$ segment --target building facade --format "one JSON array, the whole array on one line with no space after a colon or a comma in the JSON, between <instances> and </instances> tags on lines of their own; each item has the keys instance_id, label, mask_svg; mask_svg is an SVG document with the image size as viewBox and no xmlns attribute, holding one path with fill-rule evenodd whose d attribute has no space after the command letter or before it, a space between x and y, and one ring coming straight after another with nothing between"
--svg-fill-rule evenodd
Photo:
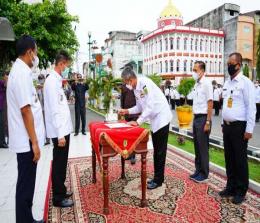
<instances>
[{"instance_id":1,"label":"building facade","mask_svg":"<svg viewBox=\"0 0 260 223\"><path fill-rule=\"evenodd\" d=\"M137 39L137 34L135 33L130 32L126 31L113 31L109 33L109 38L105 40L105 45L102 53L104 58L103 62L104 64L102 65L106 66L108 60L111 60L112 66L113 75L117 77L121 76L122 69L127 65L131 65L137 74L142 74L143 61L142 60L142 45ZM105 68L108 69L110 68Z\"/></svg>"},{"instance_id":2,"label":"building facade","mask_svg":"<svg viewBox=\"0 0 260 223\"><path fill-rule=\"evenodd\" d=\"M254 62L256 53L253 52L255 47L254 42L254 38L255 22L253 18L245 14L240 14L240 8L238 5L232 4L227 3L188 23L186 24L193 27L199 27L215 29L223 29L225 34L224 47L224 58L225 64L228 59L229 55L234 52L240 52L243 58L243 65L248 65L250 69L250 77L254 71L255 67ZM227 67L226 65L223 70L228 77Z\"/></svg>"},{"instance_id":3,"label":"building facade","mask_svg":"<svg viewBox=\"0 0 260 223\"><path fill-rule=\"evenodd\" d=\"M206 73L209 78L216 81L221 84L224 82L224 32L221 30L216 30L186 26L183 25L183 19L181 14L178 9L174 6L170 0L167 6L162 12L158 21L158 28L154 31L142 37L144 62L143 70L145 75L153 74L155 73L160 75L165 79L169 79L174 80L175 84L178 84L183 77L191 77L192 75L194 63L200 60L206 62Z\"/></svg>"}]
</instances>

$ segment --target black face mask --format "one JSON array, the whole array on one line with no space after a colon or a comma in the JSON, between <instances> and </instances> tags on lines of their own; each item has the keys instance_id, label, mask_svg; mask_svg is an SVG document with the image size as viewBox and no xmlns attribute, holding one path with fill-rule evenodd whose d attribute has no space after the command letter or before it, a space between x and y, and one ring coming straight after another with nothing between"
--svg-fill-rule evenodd
<instances>
[{"instance_id":1,"label":"black face mask","mask_svg":"<svg viewBox=\"0 0 260 223\"><path fill-rule=\"evenodd\" d=\"M228 72L230 76L232 76L237 73L238 69L236 69L237 64L229 64L228 67Z\"/></svg>"}]
</instances>

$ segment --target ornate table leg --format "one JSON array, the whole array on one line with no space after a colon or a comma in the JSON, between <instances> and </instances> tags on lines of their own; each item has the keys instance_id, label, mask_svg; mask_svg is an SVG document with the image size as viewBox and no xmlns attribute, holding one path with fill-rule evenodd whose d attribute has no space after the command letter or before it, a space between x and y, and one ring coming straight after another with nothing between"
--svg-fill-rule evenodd
<instances>
[{"instance_id":1,"label":"ornate table leg","mask_svg":"<svg viewBox=\"0 0 260 223\"><path fill-rule=\"evenodd\" d=\"M141 207L145 207L147 206L146 193L146 186L147 188L146 181L147 176L146 167L146 155L147 153L146 152L141 154L141 178L142 190L142 194Z\"/></svg>"},{"instance_id":2,"label":"ornate table leg","mask_svg":"<svg viewBox=\"0 0 260 223\"><path fill-rule=\"evenodd\" d=\"M122 168L121 172L122 170L121 175L121 179L126 179L125 174L125 160L121 155L121 168Z\"/></svg>"},{"instance_id":3,"label":"ornate table leg","mask_svg":"<svg viewBox=\"0 0 260 223\"><path fill-rule=\"evenodd\" d=\"M96 156L95 151L92 145L92 183L96 183Z\"/></svg>"},{"instance_id":4,"label":"ornate table leg","mask_svg":"<svg viewBox=\"0 0 260 223\"><path fill-rule=\"evenodd\" d=\"M104 205L103 210L104 214L109 214L109 204L108 206L109 200L108 195L109 191L109 187L108 170L108 159L107 157L103 157L103 185L104 201Z\"/></svg>"}]
</instances>

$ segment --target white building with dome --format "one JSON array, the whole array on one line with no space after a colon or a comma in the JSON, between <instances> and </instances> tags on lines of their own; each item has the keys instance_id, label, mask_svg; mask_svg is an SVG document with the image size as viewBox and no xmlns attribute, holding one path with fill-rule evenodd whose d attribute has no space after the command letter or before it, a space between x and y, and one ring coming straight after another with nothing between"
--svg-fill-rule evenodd
<instances>
[{"instance_id":1,"label":"white building with dome","mask_svg":"<svg viewBox=\"0 0 260 223\"><path fill-rule=\"evenodd\" d=\"M178 84L181 78L186 77L190 77L192 73L194 62L200 60L206 62L206 72L207 76L221 84L224 82L224 67L225 63L224 58L224 34L223 30L215 30L200 28L196 28L183 25L183 18L179 10L173 5L171 0L169 0L168 4L162 12L158 20L158 28L152 32L142 37L143 49L144 56L143 63L143 73L147 75L155 73L159 74L165 79L169 79L174 80L175 84Z\"/></svg>"}]
</instances>

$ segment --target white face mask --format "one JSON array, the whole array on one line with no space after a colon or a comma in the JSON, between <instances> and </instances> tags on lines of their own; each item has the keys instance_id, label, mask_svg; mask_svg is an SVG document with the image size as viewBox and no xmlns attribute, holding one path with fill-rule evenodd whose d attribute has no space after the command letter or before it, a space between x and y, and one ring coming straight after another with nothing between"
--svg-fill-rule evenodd
<instances>
[{"instance_id":1,"label":"white face mask","mask_svg":"<svg viewBox=\"0 0 260 223\"><path fill-rule=\"evenodd\" d=\"M127 84L126 83L126 87L130 90L133 90L133 87L131 85Z\"/></svg>"},{"instance_id":2,"label":"white face mask","mask_svg":"<svg viewBox=\"0 0 260 223\"><path fill-rule=\"evenodd\" d=\"M34 54L34 60L32 62L33 65L32 70L34 70L38 67L39 63L39 59L37 55L36 57Z\"/></svg>"},{"instance_id":3,"label":"white face mask","mask_svg":"<svg viewBox=\"0 0 260 223\"><path fill-rule=\"evenodd\" d=\"M192 73L192 77L196 82L199 78L199 74L195 72Z\"/></svg>"}]
</instances>

